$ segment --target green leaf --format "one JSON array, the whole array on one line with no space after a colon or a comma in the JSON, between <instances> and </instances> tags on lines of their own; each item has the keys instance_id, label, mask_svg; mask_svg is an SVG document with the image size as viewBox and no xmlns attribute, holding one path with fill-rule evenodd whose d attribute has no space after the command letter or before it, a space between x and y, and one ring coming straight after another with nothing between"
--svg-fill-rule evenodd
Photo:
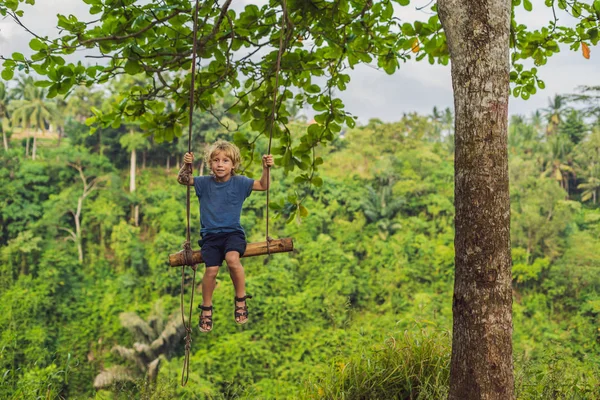
<instances>
[{"instance_id":1,"label":"green leaf","mask_svg":"<svg viewBox=\"0 0 600 400\"><path fill-rule=\"evenodd\" d=\"M4 68L1 74L2 79L6 81L8 81L12 79L14 75L14 69L12 68Z\"/></svg>"},{"instance_id":2,"label":"green leaf","mask_svg":"<svg viewBox=\"0 0 600 400\"><path fill-rule=\"evenodd\" d=\"M325 111L327 110L327 106L322 102L319 101L314 104L313 104L312 108L316 111Z\"/></svg>"},{"instance_id":3,"label":"green leaf","mask_svg":"<svg viewBox=\"0 0 600 400\"><path fill-rule=\"evenodd\" d=\"M29 42L29 46L32 50L37 51L39 51L47 47L42 41L36 38L34 38Z\"/></svg>"},{"instance_id":4,"label":"green leaf","mask_svg":"<svg viewBox=\"0 0 600 400\"><path fill-rule=\"evenodd\" d=\"M96 122L97 118L96 116L91 116L93 117L90 117L85 120L85 124L88 126L90 126Z\"/></svg>"},{"instance_id":5,"label":"green leaf","mask_svg":"<svg viewBox=\"0 0 600 400\"><path fill-rule=\"evenodd\" d=\"M513 90L513 96L518 97L520 95L521 91L521 87L515 87Z\"/></svg>"},{"instance_id":6,"label":"green leaf","mask_svg":"<svg viewBox=\"0 0 600 400\"><path fill-rule=\"evenodd\" d=\"M282 209L282 207L279 203L271 202L269 204L269 208L273 210L278 211Z\"/></svg>"},{"instance_id":7,"label":"green leaf","mask_svg":"<svg viewBox=\"0 0 600 400\"><path fill-rule=\"evenodd\" d=\"M292 222L296 217L296 212L298 211L294 210L290 215L286 221L286 224L288 224Z\"/></svg>"},{"instance_id":8,"label":"green leaf","mask_svg":"<svg viewBox=\"0 0 600 400\"><path fill-rule=\"evenodd\" d=\"M415 32L412 24L408 23L404 23L402 26L402 33L407 36L414 36L415 34Z\"/></svg>"},{"instance_id":9,"label":"green leaf","mask_svg":"<svg viewBox=\"0 0 600 400\"><path fill-rule=\"evenodd\" d=\"M306 88L306 92L315 94L321 92L321 88L317 85L316 84L312 84Z\"/></svg>"},{"instance_id":10,"label":"green leaf","mask_svg":"<svg viewBox=\"0 0 600 400\"><path fill-rule=\"evenodd\" d=\"M139 73L143 70L139 63L135 60L128 60L125 65L124 68L126 72L130 75L135 75Z\"/></svg>"},{"instance_id":11,"label":"green leaf","mask_svg":"<svg viewBox=\"0 0 600 400\"><path fill-rule=\"evenodd\" d=\"M383 11L382 11L381 15L382 19L387 21L388 20L393 16L393 7L391 3L392 2L385 2Z\"/></svg>"},{"instance_id":12,"label":"green leaf","mask_svg":"<svg viewBox=\"0 0 600 400\"><path fill-rule=\"evenodd\" d=\"M532 11L532 4L530 0L523 0L523 5L526 11Z\"/></svg>"},{"instance_id":13,"label":"green leaf","mask_svg":"<svg viewBox=\"0 0 600 400\"><path fill-rule=\"evenodd\" d=\"M308 209L301 204L299 205L299 209L300 217L302 217L303 218L308 216L309 214L309 213Z\"/></svg>"},{"instance_id":14,"label":"green leaf","mask_svg":"<svg viewBox=\"0 0 600 400\"><path fill-rule=\"evenodd\" d=\"M322 132L323 128L323 127L318 124L311 124L307 129L307 133L314 136L317 136Z\"/></svg>"},{"instance_id":15,"label":"green leaf","mask_svg":"<svg viewBox=\"0 0 600 400\"><path fill-rule=\"evenodd\" d=\"M22 53L15 52L12 54L12 58L17 61L25 61L25 58Z\"/></svg>"},{"instance_id":16,"label":"green leaf","mask_svg":"<svg viewBox=\"0 0 600 400\"><path fill-rule=\"evenodd\" d=\"M352 129L353 128L355 127L355 120L351 116L347 116L345 120L347 126Z\"/></svg>"},{"instance_id":17,"label":"green leaf","mask_svg":"<svg viewBox=\"0 0 600 400\"><path fill-rule=\"evenodd\" d=\"M408 6L410 4L410 0L397 0L398 3L402 6Z\"/></svg>"},{"instance_id":18,"label":"green leaf","mask_svg":"<svg viewBox=\"0 0 600 400\"><path fill-rule=\"evenodd\" d=\"M39 81L35 81L34 84L37 87L48 87L52 85L52 82L48 81L41 80Z\"/></svg>"}]
</instances>

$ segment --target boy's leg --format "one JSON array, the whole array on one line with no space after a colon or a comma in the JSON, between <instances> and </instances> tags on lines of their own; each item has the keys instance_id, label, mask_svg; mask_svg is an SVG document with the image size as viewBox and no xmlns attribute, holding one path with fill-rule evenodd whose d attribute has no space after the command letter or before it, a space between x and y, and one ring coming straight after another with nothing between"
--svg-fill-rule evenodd
<instances>
[{"instance_id":1,"label":"boy's leg","mask_svg":"<svg viewBox=\"0 0 600 400\"><path fill-rule=\"evenodd\" d=\"M211 266L206 268L202 280L202 305L207 306L211 306L213 293L216 286L216 278L218 274L219 268L218 266Z\"/></svg>"},{"instance_id":2,"label":"boy's leg","mask_svg":"<svg viewBox=\"0 0 600 400\"><path fill-rule=\"evenodd\" d=\"M238 298L242 298L246 296L245 281L245 272L240 260L240 253L236 250L234 251L230 251L226 253L225 258L234 287L235 291L235 296ZM245 323L248 317L243 315L236 318L236 322L241 323ZM236 307L245 307L246 305L245 301L237 302L235 302Z\"/></svg>"},{"instance_id":3,"label":"boy's leg","mask_svg":"<svg viewBox=\"0 0 600 400\"><path fill-rule=\"evenodd\" d=\"M218 266L213 266L209 267L206 267L202 280L202 306L207 307L212 307L212 298L214 290L216 286L216 278L218 274L219 268ZM212 317L212 309L208 310L204 309L201 312L200 323L199 323L201 331L210 331L212 328L212 323L208 324L213 320L205 317Z\"/></svg>"},{"instance_id":4,"label":"boy's leg","mask_svg":"<svg viewBox=\"0 0 600 400\"><path fill-rule=\"evenodd\" d=\"M202 239L201 251L206 265L202 281L202 307L207 308L212 307L212 299L216 284L216 278L218 274L219 268L223 260L223 246L219 243L222 238L212 235L208 235ZM212 308L208 309L202 309L201 313L199 326L201 331L205 332L212 329Z\"/></svg>"}]
</instances>

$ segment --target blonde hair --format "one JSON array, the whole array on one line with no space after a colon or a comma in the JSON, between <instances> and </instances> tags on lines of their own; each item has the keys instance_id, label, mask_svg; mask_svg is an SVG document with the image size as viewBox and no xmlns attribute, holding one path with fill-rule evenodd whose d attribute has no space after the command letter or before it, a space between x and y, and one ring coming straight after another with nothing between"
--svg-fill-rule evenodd
<instances>
[{"instance_id":1,"label":"blonde hair","mask_svg":"<svg viewBox=\"0 0 600 400\"><path fill-rule=\"evenodd\" d=\"M241 161L241 157L239 148L235 144L219 139L208 148L205 153L205 162L210 168L212 159L214 155L218 152L222 152L231 160L233 164L232 175L235 175L236 170L240 167Z\"/></svg>"}]
</instances>

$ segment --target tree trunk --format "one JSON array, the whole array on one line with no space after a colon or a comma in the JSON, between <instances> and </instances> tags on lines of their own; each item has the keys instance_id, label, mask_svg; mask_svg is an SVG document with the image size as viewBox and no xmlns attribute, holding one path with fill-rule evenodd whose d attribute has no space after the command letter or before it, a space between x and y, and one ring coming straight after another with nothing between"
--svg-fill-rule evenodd
<instances>
[{"instance_id":1,"label":"tree trunk","mask_svg":"<svg viewBox=\"0 0 600 400\"><path fill-rule=\"evenodd\" d=\"M36 157L37 145L37 141L35 136L33 137L32 152L32 160L34 160L35 162Z\"/></svg>"},{"instance_id":2,"label":"tree trunk","mask_svg":"<svg viewBox=\"0 0 600 400\"><path fill-rule=\"evenodd\" d=\"M451 57L455 112L455 277L453 307L453 332L449 398L462 400L479 399L514 399L514 383L512 357L512 311L510 233L510 215L507 144L509 82L509 31L512 3L508 0L438 0L439 15L445 31Z\"/></svg>"},{"instance_id":3,"label":"tree trunk","mask_svg":"<svg viewBox=\"0 0 600 400\"><path fill-rule=\"evenodd\" d=\"M144 170L146 169L146 165L147 151L145 150L143 150L142 157L142 170Z\"/></svg>"},{"instance_id":4,"label":"tree trunk","mask_svg":"<svg viewBox=\"0 0 600 400\"><path fill-rule=\"evenodd\" d=\"M131 153L130 164L130 193L134 193L136 189L136 162L137 164L136 155L136 150L132 149ZM139 207L140 206L136 205L132 207L132 218L136 227L139 225Z\"/></svg>"},{"instance_id":5,"label":"tree trunk","mask_svg":"<svg viewBox=\"0 0 600 400\"><path fill-rule=\"evenodd\" d=\"M166 166L166 171L169 172L170 172L170 155L167 155Z\"/></svg>"},{"instance_id":6,"label":"tree trunk","mask_svg":"<svg viewBox=\"0 0 600 400\"><path fill-rule=\"evenodd\" d=\"M29 139L31 138L27 137L26 140L26 152L25 157L26 159L29 155Z\"/></svg>"},{"instance_id":7,"label":"tree trunk","mask_svg":"<svg viewBox=\"0 0 600 400\"><path fill-rule=\"evenodd\" d=\"M84 182L84 190L82 196L79 197L78 201L77 210L74 215L75 227L76 228L75 233L75 240L77 245L78 253L78 259L80 263L83 263L83 252L82 243L81 220L81 216L83 201L86 196L85 191L86 193L85 179Z\"/></svg>"}]
</instances>

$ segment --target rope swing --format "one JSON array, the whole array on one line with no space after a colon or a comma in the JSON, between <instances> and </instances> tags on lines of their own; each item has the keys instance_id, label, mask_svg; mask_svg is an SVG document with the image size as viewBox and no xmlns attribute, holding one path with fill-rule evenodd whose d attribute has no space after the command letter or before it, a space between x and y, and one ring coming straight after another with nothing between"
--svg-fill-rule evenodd
<instances>
[{"instance_id":1,"label":"rope swing","mask_svg":"<svg viewBox=\"0 0 600 400\"><path fill-rule=\"evenodd\" d=\"M192 329L191 325L197 266L204 262L201 251L193 251L191 245L190 210L190 186L186 184L187 188L186 197L186 239L183 245L183 250L177 253L169 255L169 264L173 267L181 266L181 283L180 306L182 321L186 332L185 339L185 354L180 385L185 386L189 378L190 358L192 338L191 337ZM270 167L267 171L268 183L266 201L266 242L248 243L243 257L246 257L293 251L293 238L273 239L269 237ZM193 113L195 104L195 80L196 70L199 0L196 0L193 21L193 37L190 94L189 105L188 152L192 152ZM284 45L283 37L286 21L285 0L283 4L284 9L282 20L279 48L275 70L275 84L273 92L273 103L270 117L268 154L271 153L273 130L277 108L276 104L279 85L279 76ZM185 266L190 266L193 272L192 283L192 289L189 312L188 322L185 321L184 298ZM186 164L188 176L193 176L193 168L191 164Z\"/></svg>"}]
</instances>

